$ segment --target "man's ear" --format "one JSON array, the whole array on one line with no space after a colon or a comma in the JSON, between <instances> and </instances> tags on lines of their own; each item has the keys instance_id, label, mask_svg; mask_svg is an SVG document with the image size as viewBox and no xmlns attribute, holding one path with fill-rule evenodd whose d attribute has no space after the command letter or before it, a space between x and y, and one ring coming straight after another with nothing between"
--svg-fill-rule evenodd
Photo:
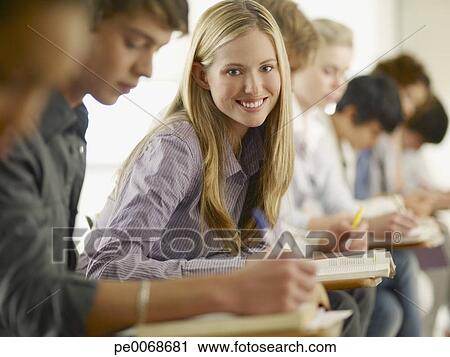
<instances>
[{"instance_id":1,"label":"man's ear","mask_svg":"<svg viewBox=\"0 0 450 357\"><path fill-rule=\"evenodd\" d=\"M194 62L192 66L192 75L194 79L195 82L202 88L206 90L210 89L207 79L206 71L205 71L203 66L199 63L198 62Z\"/></svg>"}]
</instances>

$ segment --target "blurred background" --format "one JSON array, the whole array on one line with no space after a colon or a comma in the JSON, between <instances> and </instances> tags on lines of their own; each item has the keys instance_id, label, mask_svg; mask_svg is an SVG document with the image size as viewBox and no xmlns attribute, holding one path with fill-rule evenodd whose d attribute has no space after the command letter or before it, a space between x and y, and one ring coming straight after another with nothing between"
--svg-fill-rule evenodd
<instances>
[{"instance_id":1,"label":"blurred background","mask_svg":"<svg viewBox=\"0 0 450 357\"><path fill-rule=\"evenodd\" d=\"M448 16L450 12L450 0L297 0L304 13L311 18L326 17L343 23L353 29L354 33L355 54L349 77L357 73L368 73L380 58L386 59L402 52L410 53L419 59L425 66L432 80L434 91L444 104L447 110L450 111L450 56ZM174 96L182 70L190 38L184 37L174 39L157 53L154 61L153 78L141 80L139 86L127 96L120 99L115 106L108 107L97 104L92 98L86 97L85 102L90 112L90 122L87 134L88 145L87 172L80 205L80 218L86 215L93 216L100 211L113 187L117 169L138 141L142 138ZM434 180L442 189L450 190L450 165L445 165L450 153L450 140L448 135L440 145L430 145L423 148ZM192 30L198 18L204 10L218 1L214 0L190 0L190 24ZM78 226L87 226L83 219L79 219Z\"/></svg>"}]
</instances>

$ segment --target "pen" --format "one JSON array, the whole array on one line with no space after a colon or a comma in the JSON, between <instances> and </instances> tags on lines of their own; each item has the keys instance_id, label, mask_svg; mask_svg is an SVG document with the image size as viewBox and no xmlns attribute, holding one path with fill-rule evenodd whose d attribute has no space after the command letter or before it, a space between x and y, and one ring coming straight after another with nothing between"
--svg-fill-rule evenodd
<instances>
[{"instance_id":1,"label":"pen","mask_svg":"<svg viewBox=\"0 0 450 357\"><path fill-rule=\"evenodd\" d=\"M270 227L268 222L263 212L258 208L254 208L252 211L253 216L256 222L257 227L262 230L269 230Z\"/></svg>"},{"instance_id":2,"label":"pen","mask_svg":"<svg viewBox=\"0 0 450 357\"><path fill-rule=\"evenodd\" d=\"M279 241L277 240L274 232L270 229L270 225L264 213L261 209L255 207L252 211L253 216L256 222L257 228L264 231L265 232L264 237L265 242L269 244L269 245L273 247L275 246L279 246L282 248Z\"/></svg>"},{"instance_id":3,"label":"pen","mask_svg":"<svg viewBox=\"0 0 450 357\"><path fill-rule=\"evenodd\" d=\"M362 207L358 209L357 213L356 213L351 226L352 226L352 229L357 229L360 224L362 217L363 212L363 208Z\"/></svg>"}]
</instances>

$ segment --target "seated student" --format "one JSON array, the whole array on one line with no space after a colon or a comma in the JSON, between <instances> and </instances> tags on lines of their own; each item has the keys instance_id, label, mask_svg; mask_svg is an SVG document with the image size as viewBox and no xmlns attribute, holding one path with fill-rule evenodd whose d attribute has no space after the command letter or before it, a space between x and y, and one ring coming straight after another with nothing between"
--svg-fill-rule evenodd
<instances>
[{"instance_id":1,"label":"seated student","mask_svg":"<svg viewBox=\"0 0 450 357\"><path fill-rule=\"evenodd\" d=\"M423 143L440 143L446 134L448 123L447 116L444 109L436 97L431 94L430 80L422 65L410 55L403 54L392 59L379 63L374 72L386 74L395 80L399 87L403 110L407 119L405 125L401 126L391 135L383 135L373 152L373 158L366 155L371 164L365 165L365 172L361 167L358 171L358 180L368 196L372 196L384 193L398 193L404 196L406 203L420 215L430 215L434 210L448 208L450 202L448 193L436 191L428 173L426 164L421 158L421 153L420 149ZM387 149L391 152L390 156L385 155Z\"/></svg>"},{"instance_id":2,"label":"seated student","mask_svg":"<svg viewBox=\"0 0 450 357\"><path fill-rule=\"evenodd\" d=\"M2 48L2 54L0 60L0 110L2 114L0 118L0 158L13 143L16 138L33 130L40 113L52 86L60 83L75 70L74 62L56 47L58 46L78 58L83 56L84 46L79 40L87 30L86 11L86 4L75 0L53 1L36 0L32 2L24 0L4 1L0 3L0 41Z\"/></svg>"},{"instance_id":3,"label":"seated student","mask_svg":"<svg viewBox=\"0 0 450 357\"><path fill-rule=\"evenodd\" d=\"M370 194L375 195L385 193L392 193L407 194L413 192L423 192L435 197L436 201L431 200L431 205L425 213L430 213L437 209L444 209L448 207L445 203L445 193L434 193L435 188L427 169L427 165L420 150L425 143L438 144L442 141L446 133L448 125L448 116L439 100L433 96L420 108L416 111L408 121L390 136L385 136L374 149L371 162L370 183ZM386 155L387 150L391 151L390 155Z\"/></svg>"},{"instance_id":4,"label":"seated student","mask_svg":"<svg viewBox=\"0 0 450 357\"><path fill-rule=\"evenodd\" d=\"M371 149L376 143L376 139L383 131L392 132L399 123L402 118L399 99L395 84L387 77L374 75L354 79L348 85L347 91L337 105L335 114L331 116L329 130L336 139L336 158L341 156L342 168L345 169L345 161L342 148L346 140L353 150ZM368 336L421 336L421 329L420 310L410 303L417 300L418 292L416 277L418 273L417 262L409 251L393 251L393 255L397 273L394 279L385 279L377 288L377 294L374 312L368 330ZM374 100L371 95L377 96L378 92L378 100Z\"/></svg>"},{"instance_id":5,"label":"seated student","mask_svg":"<svg viewBox=\"0 0 450 357\"><path fill-rule=\"evenodd\" d=\"M181 238L177 235L192 231L203 233L207 227L216 228L224 227L234 233L238 227L254 228L254 220L247 215L253 207L262 207L272 224L276 219L278 202L290 179L292 151L291 128L287 126L289 118L289 68L281 36L273 19L264 8L251 1L226 1L206 11L196 28L180 90L161 126L144 138L131 155L121 173L114 197L109 200L97 223L97 227L107 227L107 231L124 232L118 240L106 238L94 252L87 272L89 276L122 279L179 277L220 272L229 272L254 263L247 259L249 252L243 236L230 247L238 251L235 257L217 245L212 253L204 249L201 234ZM147 236L149 229L170 232L152 245ZM199 246L206 251L204 255L195 255L188 249L190 245ZM272 141L262 142L282 128L281 133ZM285 160L274 160L274 155L279 155ZM133 234L134 240L125 236L128 232Z\"/></svg>"},{"instance_id":6,"label":"seated student","mask_svg":"<svg viewBox=\"0 0 450 357\"><path fill-rule=\"evenodd\" d=\"M345 77L351 61L352 53L352 31L347 27L326 18L312 21L320 37L318 52L310 65L293 72L294 112L294 135L296 146L296 154L293 181L283 206L286 210L284 217L285 222L299 228L314 230L330 230L338 236L343 232L350 230L353 217L359 205L354 199L345 176L332 174L341 170L339 161L335 161L324 153L334 150L323 126L329 121L323 110L328 104L335 103L340 99L345 89ZM386 231L406 231L415 225L410 216L396 213L379 215L375 212L369 221L369 229L381 235ZM396 204L388 201L389 208L394 209ZM298 213L290 208L301 209Z\"/></svg>"},{"instance_id":7,"label":"seated student","mask_svg":"<svg viewBox=\"0 0 450 357\"><path fill-rule=\"evenodd\" d=\"M67 246L64 240L52 235L52 227L69 227L72 208L67 193L67 185L75 190L74 177L83 177L80 166L72 167L72 148L83 140L80 131L83 111L73 112L85 94L89 93L103 103L114 103L122 92L111 90L111 84L134 80L143 75L150 76L151 59L156 48L166 42L174 30L187 31L187 3L183 0L147 0L128 2L114 1L97 1L95 10L97 22L91 35L82 40L93 45L81 74L62 86L61 94L53 97L44 115L43 124L33 136L16 144L6 160L0 161L0 228L0 283L2 290L0 297L1 335L37 336L110 334L140 322L169 320L218 311L240 314L259 314L294 310L302 301L310 301L314 282L314 268L299 261L263 261L227 276L160 282L151 282L151 292L148 282L87 281L68 271L62 255ZM1 99L10 94L6 90L20 85L26 95L28 89L35 89L22 84L29 77L24 73L24 79L10 78L6 81L1 80ZM39 6L31 19L48 20L48 1L30 3ZM45 62L35 62L43 73L49 72L56 61L52 59ZM26 47L30 62L42 55L32 47ZM62 25L55 28L60 36L66 33ZM20 125L13 116L11 126ZM102 79L94 79L96 73L101 73ZM247 296L252 296L250 304Z\"/></svg>"},{"instance_id":8,"label":"seated student","mask_svg":"<svg viewBox=\"0 0 450 357\"><path fill-rule=\"evenodd\" d=\"M344 26L328 20L317 20L313 22L322 39L313 64L293 74L293 82L294 94L301 107L306 108L305 113L298 109L296 119L298 128L295 132L296 146L296 161L294 179L289 192L284 201L283 208L285 222L297 228L330 230L340 237L342 232L350 230L352 217L360 205L352 198L352 193L344 175L336 136L328 118L324 114L322 108L329 102L336 101L341 95L345 74L350 62L352 47L351 31ZM383 235L385 231L407 231L415 225L414 219L408 214L393 214L375 215L369 219L369 229L379 235ZM398 114L392 113L385 106L377 110L385 116L394 117ZM385 317L386 330L395 324ZM399 264L399 272L403 268L409 272L409 264ZM391 209L395 209L395 203L390 201ZM316 214L311 214L313 208L317 209ZM383 316L377 310L377 315Z\"/></svg>"},{"instance_id":9,"label":"seated student","mask_svg":"<svg viewBox=\"0 0 450 357\"><path fill-rule=\"evenodd\" d=\"M299 105L295 117L296 163L294 169L294 178L288 194L285 198L282 211L285 222L297 228L326 230L334 232L337 237L350 229L354 213L361 204L373 210L374 203L378 206L380 202L356 202L352 196L352 192L343 171L339 155L335 154L340 151L335 136L329 126L323 127L330 121L323 111L325 104L337 101L342 95L342 91L345 87L345 75L350 63L352 52L352 31L343 25L326 19L312 21L320 37L320 42L318 52L313 63L305 68L297 71L293 75L293 86L295 97ZM398 214L378 214L372 211L372 216L369 220L369 229L382 236L385 232L396 231L405 232L414 226L415 222L410 215ZM395 260L397 264L397 275L403 278L394 280L402 285L398 291L407 292L407 296L416 296L410 292L415 292L414 271L417 271L417 262L409 257L407 253L399 253ZM401 312L401 306L393 305L395 314L387 308L391 306L388 300L385 306L375 308L377 318L383 323L377 327L380 335L395 335L398 330L398 323L395 319ZM383 206L389 205L395 210L395 203L384 199ZM413 313L411 317L418 317L417 313ZM364 330L368 329L368 320Z\"/></svg>"},{"instance_id":10,"label":"seated student","mask_svg":"<svg viewBox=\"0 0 450 357\"><path fill-rule=\"evenodd\" d=\"M161 124L138 144L120 170L117 186L98 219L97 226L101 228L123 232L121 237L104 237L92 256L86 272L89 277L124 279L147 278L168 278L229 272L242 268L253 251L246 229L236 236L235 231L240 228L256 229L251 209L258 206L272 225L277 220L279 201L288 186L292 173L293 148L290 121L290 85L288 61L279 29L266 9L252 1L228 1L207 10L196 25L188 54L183 77L178 92ZM220 229L234 231L229 239L220 241Z\"/></svg>"},{"instance_id":11,"label":"seated student","mask_svg":"<svg viewBox=\"0 0 450 357\"><path fill-rule=\"evenodd\" d=\"M295 74L309 66L317 50L319 42L319 35L316 31L314 26L303 14L296 3L290 0L256 0L269 10L274 17L278 24L282 33L286 48L290 65L291 74ZM355 315L359 315L360 318L359 327L356 327L356 331L348 331L344 328L343 335L365 335L373 306L375 295L374 289L355 289L351 291L328 291L331 305L338 304L342 304L341 300L345 300L351 307ZM307 128L297 125L297 130L306 131ZM298 123L293 115L294 125ZM318 21L314 21L317 27ZM297 121L305 121L303 118ZM356 239L354 243L360 243ZM294 137L295 141L299 137ZM339 309L336 305L334 309Z\"/></svg>"}]
</instances>

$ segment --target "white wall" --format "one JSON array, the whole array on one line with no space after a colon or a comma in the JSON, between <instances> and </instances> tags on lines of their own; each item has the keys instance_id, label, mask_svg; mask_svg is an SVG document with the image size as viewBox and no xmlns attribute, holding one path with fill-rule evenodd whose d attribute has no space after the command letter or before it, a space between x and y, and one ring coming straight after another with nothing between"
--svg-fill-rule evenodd
<instances>
[{"instance_id":1,"label":"white wall","mask_svg":"<svg viewBox=\"0 0 450 357\"><path fill-rule=\"evenodd\" d=\"M157 54L154 63L154 74L152 80L142 80L137 88L125 98L121 98L116 105L109 107L99 106L90 97L85 100L91 115L87 137L88 141L88 165L86 179L80 204L80 212L91 215L101 209L114 183L113 176L116 169L133 147L146 132L154 120L151 116L156 116L171 100L177 89L177 83L181 73L189 38L174 39ZM388 0L297 0L301 8L310 18L327 17L340 21L352 28L355 34L355 55L350 75L361 71L366 72L371 69L370 65L384 54L390 51L412 30L422 23L422 11L424 16L429 15L430 23L435 21L433 15L440 16L440 6L449 8L446 0L416 1ZM191 0L190 5L190 20L192 26L204 10L217 0ZM446 67L439 60L442 45L435 48L429 43L423 45L423 59L429 55L431 51L436 51L427 64L434 67ZM438 83L436 78L436 86L440 91L449 93L448 88L449 83L443 79ZM433 78L443 76L444 69L433 71ZM434 2L439 3L439 8L427 5ZM397 53L399 49L394 49L389 55ZM419 41L423 37L416 36L415 41ZM409 42L410 46L414 47L416 43ZM416 13L415 6L421 11ZM421 8L429 6L427 11ZM436 30L430 26L430 32Z\"/></svg>"}]
</instances>

